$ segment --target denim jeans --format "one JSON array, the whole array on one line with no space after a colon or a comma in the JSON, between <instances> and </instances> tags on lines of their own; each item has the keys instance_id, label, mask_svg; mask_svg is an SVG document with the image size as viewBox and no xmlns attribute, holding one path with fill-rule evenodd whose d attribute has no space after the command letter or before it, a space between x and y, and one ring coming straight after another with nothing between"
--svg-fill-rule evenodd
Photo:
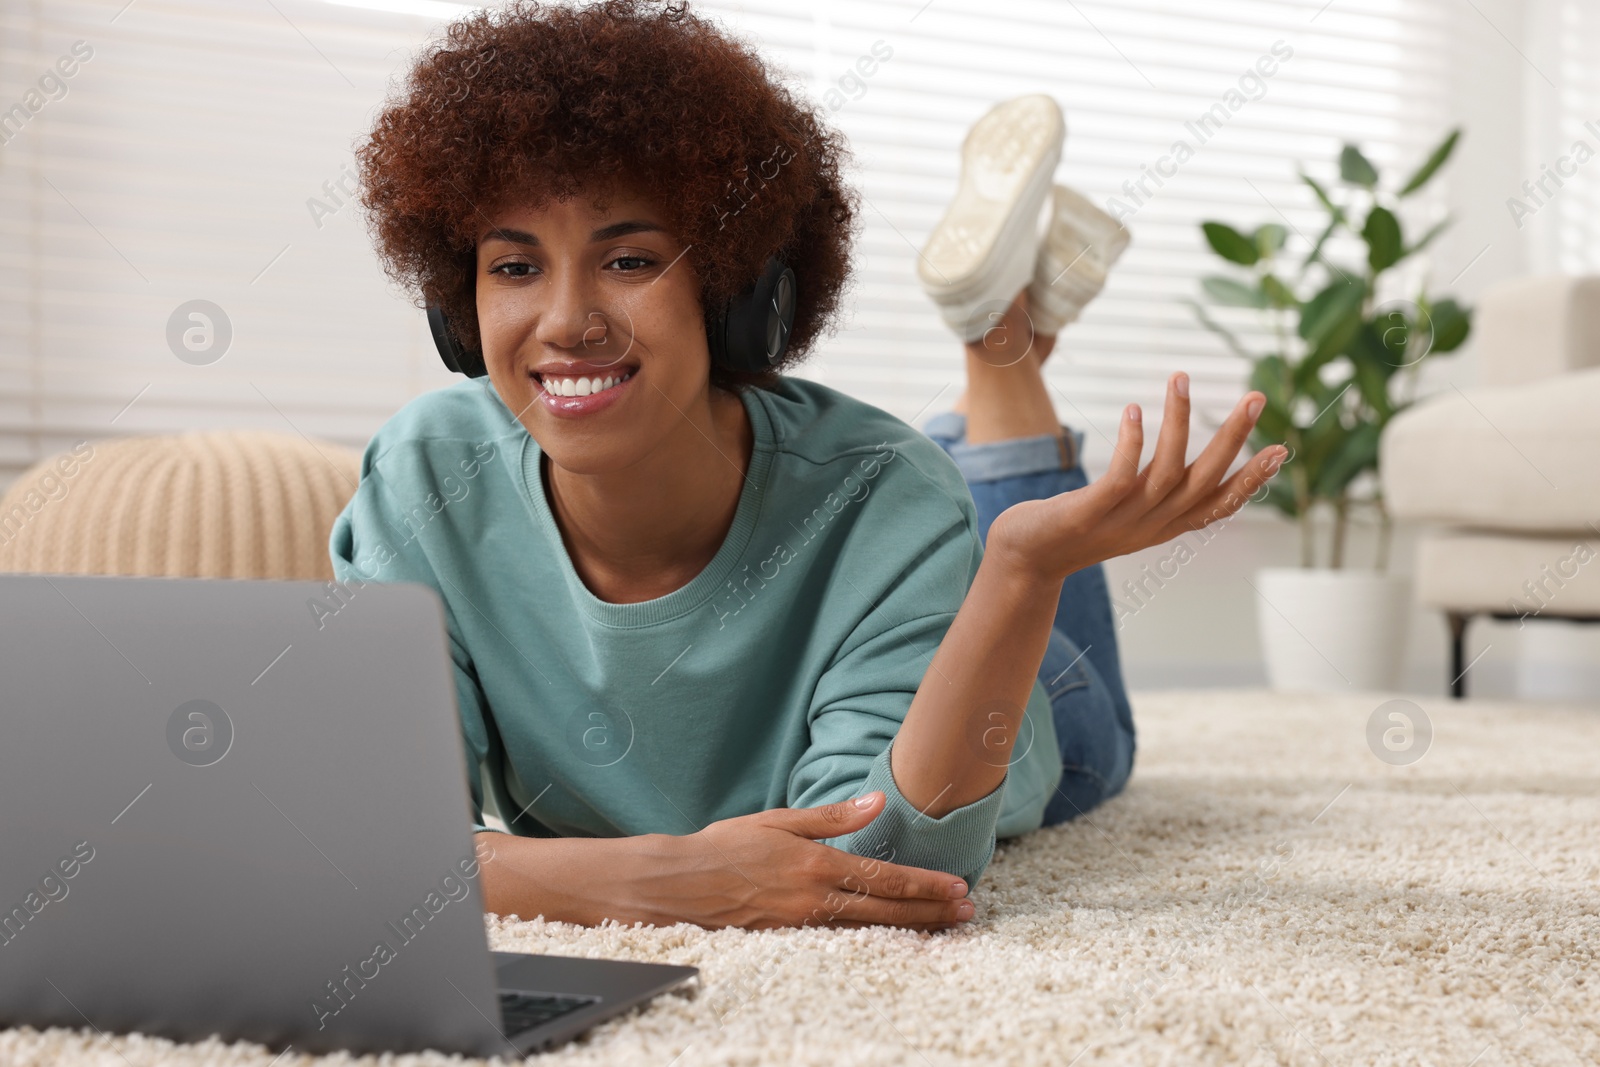
<instances>
[{"instance_id":1,"label":"denim jeans","mask_svg":"<svg viewBox=\"0 0 1600 1067\"><path fill-rule=\"evenodd\" d=\"M1115 628L1103 567L1098 564L1070 575L1064 583L1039 675L1049 699L1062 762L1062 778L1044 813L1043 825L1062 823L1084 813L1122 790L1131 772L1135 749L1135 732L1120 665ZM1088 479L1078 459L1085 435L1063 426L1063 437L1041 436L972 445L965 441L965 416L953 411L930 417L921 430L950 454L966 481L977 509L980 536L986 544L989 526L1004 509L1024 500L1045 498L1084 487Z\"/></svg>"}]
</instances>

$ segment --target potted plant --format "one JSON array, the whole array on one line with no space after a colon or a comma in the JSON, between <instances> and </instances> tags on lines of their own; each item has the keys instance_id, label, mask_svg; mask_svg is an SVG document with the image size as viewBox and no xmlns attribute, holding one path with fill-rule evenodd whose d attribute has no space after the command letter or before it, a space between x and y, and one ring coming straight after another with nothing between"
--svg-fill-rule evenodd
<instances>
[{"instance_id":1,"label":"potted plant","mask_svg":"<svg viewBox=\"0 0 1600 1067\"><path fill-rule=\"evenodd\" d=\"M1278 689L1393 689L1398 686L1409 599L1409 583L1386 572L1392 528L1376 477L1380 438L1390 419L1414 402L1419 368L1427 359L1458 349L1470 332L1470 310L1451 299L1430 296L1424 282L1413 299L1395 299L1392 270L1427 247L1450 222L1443 220L1409 244L1399 217L1400 202L1424 188L1448 161L1461 135L1454 129L1397 191L1381 189L1379 172L1357 146L1346 144L1339 157L1339 182L1329 187L1302 172L1301 177L1327 213L1327 222L1310 251L1296 264L1286 263L1287 229L1273 222L1245 232L1217 220L1201 224L1206 241L1234 269L1202 279L1202 290L1215 306L1255 309L1264 320L1267 352L1254 352L1198 302L1192 302L1202 324L1251 365L1249 386L1264 393L1267 401L1251 440L1253 450L1280 441L1291 450L1279 474L1258 499L1298 523L1300 567L1263 569L1257 574L1258 615L1269 682ZM1377 527L1372 569L1352 569L1345 558L1351 525L1359 517ZM1358 266L1338 263L1328 250L1340 233L1356 238L1366 260ZM1316 520L1330 518L1327 544L1319 551Z\"/></svg>"}]
</instances>

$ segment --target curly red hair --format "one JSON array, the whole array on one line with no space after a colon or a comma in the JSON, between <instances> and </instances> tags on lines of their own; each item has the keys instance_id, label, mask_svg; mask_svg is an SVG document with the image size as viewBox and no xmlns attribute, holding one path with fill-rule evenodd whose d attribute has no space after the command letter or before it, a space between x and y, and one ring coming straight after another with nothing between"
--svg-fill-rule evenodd
<instances>
[{"instance_id":1,"label":"curly red hair","mask_svg":"<svg viewBox=\"0 0 1600 1067\"><path fill-rule=\"evenodd\" d=\"M425 303L441 304L464 345L479 346L475 301L476 236L495 207L513 203L533 207L582 192L602 195L618 175L662 209L701 281L704 307L718 307L753 283L769 255L782 254L799 279L797 309L788 352L777 371L797 363L834 321L849 272L849 252L858 215L856 195L840 177L849 152L841 135L771 75L755 50L680 5L649 0L609 0L580 9L515 0L504 8L476 12L455 23L414 63L404 89L389 100L357 155L361 179L360 199L385 272ZM773 383L773 374L744 374L712 366L711 381L725 388Z\"/></svg>"}]
</instances>

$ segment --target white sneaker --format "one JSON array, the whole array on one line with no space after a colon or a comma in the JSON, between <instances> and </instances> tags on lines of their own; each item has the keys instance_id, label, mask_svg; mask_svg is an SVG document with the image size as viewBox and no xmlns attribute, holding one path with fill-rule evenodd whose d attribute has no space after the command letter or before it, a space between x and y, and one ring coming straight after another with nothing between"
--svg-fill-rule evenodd
<instances>
[{"instance_id":1,"label":"white sneaker","mask_svg":"<svg viewBox=\"0 0 1600 1067\"><path fill-rule=\"evenodd\" d=\"M1032 281L1028 288L1029 312L1036 334L1048 336L1058 334L1063 326L1077 318L1083 308L1103 288L1109 269L1129 244L1130 234L1117 220L1068 187L1055 184L1051 225L1039 251Z\"/></svg>"},{"instance_id":2,"label":"white sneaker","mask_svg":"<svg viewBox=\"0 0 1600 1067\"><path fill-rule=\"evenodd\" d=\"M1065 124L1057 103L1048 95L1032 94L998 104L973 125L963 141L961 173L957 193L919 255L917 270L919 280L951 329L965 342L977 341L993 323L990 314L1007 308L1035 271L1042 236L1040 222L1065 136Z\"/></svg>"}]
</instances>

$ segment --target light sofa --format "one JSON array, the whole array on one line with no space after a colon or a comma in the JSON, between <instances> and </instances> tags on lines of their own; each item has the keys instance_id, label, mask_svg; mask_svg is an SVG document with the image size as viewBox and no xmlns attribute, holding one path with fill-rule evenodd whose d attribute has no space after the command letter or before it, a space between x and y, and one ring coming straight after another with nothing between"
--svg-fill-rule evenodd
<instances>
[{"instance_id":1,"label":"light sofa","mask_svg":"<svg viewBox=\"0 0 1600 1067\"><path fill-rule=\"evenodd\" d=\"M1474 342L1480 365L1479 385L1448 388L1396 417L1388 426L1380 448L1381 489L1393 517L1429 525L1418 543L1415 571L1417 599L1444 612L1453 646L1449 684L1453 697L1466 695L1466 629L1476 615L1521 620L1600 621L1600 276L1552 276L1504 282L1483 294L1474 315Z\"/></svg>"}]
</instances>

